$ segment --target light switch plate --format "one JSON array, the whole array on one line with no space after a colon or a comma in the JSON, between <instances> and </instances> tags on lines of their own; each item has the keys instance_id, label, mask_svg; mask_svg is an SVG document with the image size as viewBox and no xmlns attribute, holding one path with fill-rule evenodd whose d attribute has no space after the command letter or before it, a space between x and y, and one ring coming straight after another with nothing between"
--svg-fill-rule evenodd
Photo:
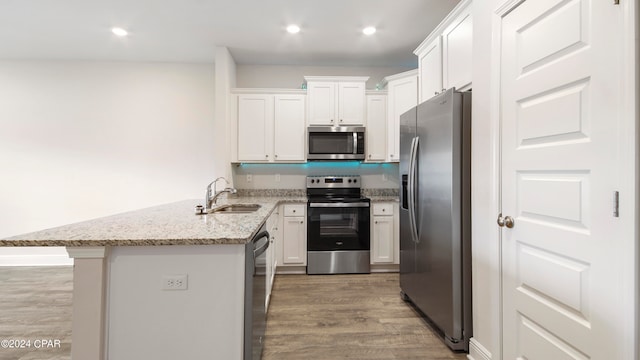
<instances>
[{"instance_id":1,"label":"light switch plate","mask_svg":"<svg viewBox=\"0 0 640 360\"><path fill-rule=\"evenodd\" d=\"M252 183L252 176L251 174L247 174L246 177L246 181L250 183L251 181Z\"/></svg>"}]
</instances>

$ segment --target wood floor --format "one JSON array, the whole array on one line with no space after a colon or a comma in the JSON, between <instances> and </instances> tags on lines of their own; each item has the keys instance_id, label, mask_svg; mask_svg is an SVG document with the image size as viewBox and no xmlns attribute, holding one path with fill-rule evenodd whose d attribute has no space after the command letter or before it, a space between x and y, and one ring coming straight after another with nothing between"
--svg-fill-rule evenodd
<instances>
[{"instance_id":1,"label":"wood floor","mask_svg":"<svg viewBox=\"0 0 640 360\"><path fill-rule=\"evenodd\" d=\"M263 360L312 359L418 359L423 360L466 359L466 354L453 354L434 334L410 306L400 299L399 275L393 274L307 276L303 275L276 276L267 322L266 339L263 352Z\"/></svg>"},{"instance_id":2,"label":"wood floor","mask_svg":"<svg viewBox=\"0 0 640 360\"><path fill-rule=\"evenodd\" d=\"M422 360L465 359L465 355L450 352L411 308L401 300L399 295L398 274L372 274L368 275L333 275L329 276L281 275L276 277L267 323L267 332L263 355L263 360L309 359L313 360L332 359L418 359ZM0 267L0 340L11 339L31 340L31 348L9 349L0 347L0 360L70 360L71 341L72 267ZM35 348L34 342L38 339L61 340L60 348Z\"/></svg>"},{"instance_id":3,"label":"wood floor","mask_svg":"<svg viewBox=\"0 0 640 360\"><path fill-rule=\"evenodd\" d=\"M59 267L0 267L0 341L9 340L25 340L24 348L8 348L0 347L0 360L66 360L70 360L71 334L72 285L72 267ZM43 348L40 343L36 344L36 340L60 340L60 347ZM28 348L26 341L31 341Z\"/></svg>"}]
</instances>

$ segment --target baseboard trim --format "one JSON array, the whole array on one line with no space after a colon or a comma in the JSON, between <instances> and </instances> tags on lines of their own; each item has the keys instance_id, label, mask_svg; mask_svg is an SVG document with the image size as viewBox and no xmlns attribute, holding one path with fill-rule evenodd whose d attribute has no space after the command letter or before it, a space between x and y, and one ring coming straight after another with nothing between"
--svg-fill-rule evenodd
<instances>
[{"instance_id":1,"label":"baseboard trim","mask_svg":"<svg viewBox=\"0 0 640 360\"><path fill-rule=\"evenodd\" d=\"M11 266L69 266L74 264L74 260L64 255L0 255L0 267Z\"/></svg>"},{"instance_id":2,"label":"baseboard trim","mask_svg":"<svg viewBox=\"0 0 640 360\"><path fill-rule=\"evenodd\" d=\"M477 341L471 337L469 345L469 353L466 357L470 360L491 360L492 356L490 352L483 346Z\"/></svg>"}]
</instances>

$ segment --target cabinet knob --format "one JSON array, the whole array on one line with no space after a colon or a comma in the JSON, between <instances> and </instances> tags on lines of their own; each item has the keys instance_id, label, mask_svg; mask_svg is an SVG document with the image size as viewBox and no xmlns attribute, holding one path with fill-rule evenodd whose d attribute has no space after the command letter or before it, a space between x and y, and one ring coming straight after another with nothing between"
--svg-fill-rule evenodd
<instances>
[{"instance_id":1,"label":"cabinet knob","mask_svg":"<svg viewBox=\"0 0 640 360\"><path fill-rule=\"evenodd\" d=\"M385 212L387 210L383 208L382 211Z\"/></svg>"},{"instance_id":2,"label":"cabinet knob","mask_svg":"<svg viewBox=\"0 0 640 360\"><path fill-rule=\"evenodd\" d=\"M276 158L279 156L277 154L273 156Z\"/></svg>"},{"instance_id":3,"label":"cabinet knob","mask_svg":"<svg viewBox=\"0 0 640 360\"><path fill-rule=\"evenodd\" d=\"M264 156L267 158L270 156L268 154Z\"/></svg>"},{"instance_id":4,"label":"cabinet knob","mask_svg":"<svg viewBox=\"0 0 640 360\"><path fill-rule=\"evenodd\" d=\"M369 154L368 157L371 158L371 154Z\"/></svg>"},{"instance_id":5,"label":"cabinet knob","mask_svg":"<svg viewBox=\"0 0 640 360\"><path fill-rule=\"evenodd\" d=\"M393 158L395 156L392 154L390 154L390 157Z\"/></svg>"},{"instance_id":6,"label":"cabinet knob","mask_svg":"<svg viewBox=\"0 0 640 360\"><path fill-rule=\"evenodd\" d=\"M340 123L344 122L343 121L343 119L340 119Z\"/></svg>"},{"instance_id":7,"label":"cabinet knob","mask_svg":"<svg viewBox=\"0 0 640 360\"><path fill-rule=\"evenodd\" d=\"M333 123L334 121L335 120L331 119L330 122Z\"/></svg>"},{"instance_id":8,"label":"cabinet knob","mask_svg":"<svg viewBox=\"0 0 640 360\"><path fill-rule=\"evenodd\" d=\"M376 221L373 223L378 224L378 221Z\"/></svg>"},{"instance_id":9,"label":"cabinet knob","mask_svg":"<svg viewBox=\"0 0 640 360\"><path fill-rule=\"evenodd\" d=\"M300 220L300 224L303 224L305 222L301 221Z\"/></svg>"}]
</instances>

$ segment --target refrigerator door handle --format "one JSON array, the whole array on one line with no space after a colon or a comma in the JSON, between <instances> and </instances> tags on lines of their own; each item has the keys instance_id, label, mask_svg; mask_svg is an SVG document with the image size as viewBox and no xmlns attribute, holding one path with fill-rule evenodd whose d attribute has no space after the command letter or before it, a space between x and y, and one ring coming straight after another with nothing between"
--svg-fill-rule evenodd
<instances>
[{"instance_id":1,"label":"refrigerator door handle","mask_svg":"<svg viewBox=\"0 0 640 360\"><path fill-rule=\"evenodd\" d=\"M409 217L412 237L413 243L418 243L419 240L417 232L416 215L416 172L417 154L417 150L419 139L417 136L412 139L411 147L409 167L408 189L409 191L408 198L409 196Z\"/></svg>"}]
</instances>

